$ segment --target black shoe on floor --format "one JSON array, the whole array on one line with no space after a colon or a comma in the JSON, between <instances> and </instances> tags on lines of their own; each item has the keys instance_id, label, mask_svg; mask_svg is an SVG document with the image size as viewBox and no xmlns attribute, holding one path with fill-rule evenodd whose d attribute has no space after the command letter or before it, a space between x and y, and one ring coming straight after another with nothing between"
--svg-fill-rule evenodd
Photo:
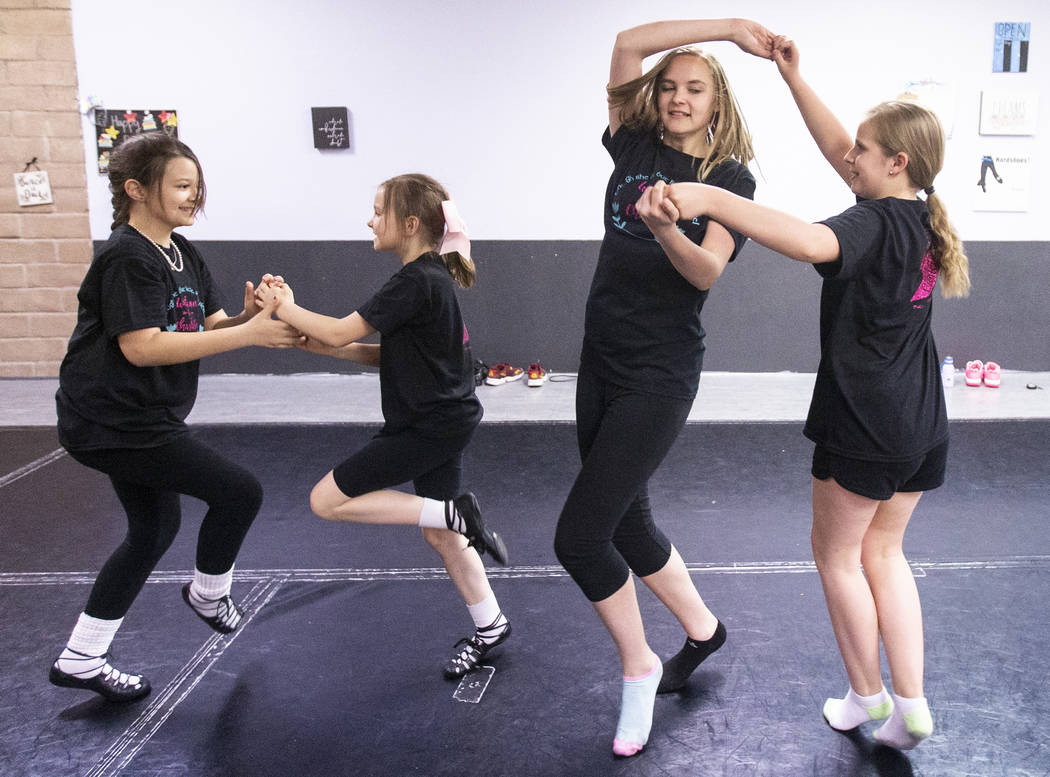
<instances>
[{"instance_id":1,"label":"black shoe on floor","mask_svg":"<svg viewBox=\"0 0 1050 777\"><path fill-rule=\"evenodd\" d=\"M82 678L59 669L57 661L52 665L49 675L49 681L56 686L88 690L95 692L112 702L131 702L146 697L151 691L150 683L145 677L121 672L109 664L110 653L100 657L105 660L101 672L89 678ZM84 655L84 659L93 659L97 657ZM132 678L137 678L137 682L131 683Z\"/></svg>"},{"instance_id":2,"label":"black shoe on floor","mask_svg":"<svg viewBox=\"0 0 1050 777\"><path fill-rule=\"evenodd\" d=\"M482 555L487 551L498 564L506 566L508 562L508 555L506 547L502 539L497 533L490 530L485 526L477 500L473 493L467 492L451 500L455 510L463 520L464 524L463 534L467 537L469 544L476 548L477 552ZM451 530L452 524L452 515L446 515L446 521Z\"/></svg>"},{"instance_id":3,"label":"black shoe on floor","mask_svg":"<svg viewBox=\"0 0 1050 777\"><path fill-rule=\"evenodd\" d=\"M444 675L446 679L457 679L478 667L485 656L489 651L507 639L511 633L511 627L508 622L505 629L493 643L485 643L476 632L472 637L460 639L455 645L453 654L444 668Z\"/></svg>"},{"instance_id":4,"label":"black shoe on floor","mask_svg":"<svg viewBox=\"0 0 1050 777\"><path fill-rule=\"evenodd\" d=\"M229 594L217 600L217 610L215 616L208 616L201 613L194 606L190 597L190 591L191 583L186 583L182 589L182 595L184 600L194 613L219 634L229 634L236 630L243 617L243 612L236 604Z\"/></svg>"}]
</instances>

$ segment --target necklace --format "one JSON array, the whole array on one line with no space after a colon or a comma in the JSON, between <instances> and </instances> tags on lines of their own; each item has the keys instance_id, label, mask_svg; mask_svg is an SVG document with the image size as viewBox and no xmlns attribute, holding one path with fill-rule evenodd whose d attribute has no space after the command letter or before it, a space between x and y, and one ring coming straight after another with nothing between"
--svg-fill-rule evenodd
<instances>
[{"instance_id":1,"label":"necklace","mask_svg":"<svg viewBox=\"0 0 1050 777\"><path fill-rule=\"evenodd\" d=\"M181 272L184 267L183 257L177 243L171 239L171 246L177 259L173 262L167 251L160 245L150 237L140 230L129 223L132 228L150 242L161 254L171 269L176 272Z\"/></svg>"}]
</instances>

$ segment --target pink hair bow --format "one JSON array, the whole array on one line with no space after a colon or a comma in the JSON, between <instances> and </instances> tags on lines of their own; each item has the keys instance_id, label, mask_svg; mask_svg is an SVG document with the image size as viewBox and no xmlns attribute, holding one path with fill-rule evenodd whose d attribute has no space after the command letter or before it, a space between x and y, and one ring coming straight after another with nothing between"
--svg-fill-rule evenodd
<instances>
[{"instance_id":1,"label":"pink hair bow","mask_svg":"<svg viewBox=\"0 0 1050 777\"><path fill-rule=\"evenodd\" d=\"M460 217L456 206L452 200L446 200L441 203L446 225L446 230L437 253L443 255L455 251L470 260L470 243L465 224Z\"/></svg>"}]
</instances>

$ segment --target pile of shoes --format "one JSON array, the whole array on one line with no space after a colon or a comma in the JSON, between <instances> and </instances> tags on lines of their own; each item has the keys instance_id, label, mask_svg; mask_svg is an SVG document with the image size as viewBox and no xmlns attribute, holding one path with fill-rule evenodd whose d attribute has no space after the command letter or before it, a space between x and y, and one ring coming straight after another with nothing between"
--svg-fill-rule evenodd
<instances>
[{"instance_id":1,"label":"pile of shoes","mask_svg":"<svg viewBox=\"0 0 1050 777\"><path fill-rule=\"evenodd\" d=\"M513 366L506 362L502 362L488 368L488 373L484 382L489 385L500 385L519 380L527 375L527 385L531 387L540 387L549 380L549 374L538 361L530 364L527 370Z\"/></svg>"}]
</instances>

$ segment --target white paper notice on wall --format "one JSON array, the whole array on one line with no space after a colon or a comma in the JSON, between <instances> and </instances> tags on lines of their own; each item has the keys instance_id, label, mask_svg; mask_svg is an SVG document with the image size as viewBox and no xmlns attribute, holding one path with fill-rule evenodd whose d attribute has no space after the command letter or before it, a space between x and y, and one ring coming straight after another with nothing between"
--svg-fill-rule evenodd
<instances>
[{"instance_id":1,"label":"white paper notice on wall","mask_svg":"<svg viewBox=\"0 0 1050 777\"><path fill-rule=\"evenodd\" d=\"M1036 133L1038 113L1038 92L1034 90L995 90L984 90L981 96L980 135L1032 135Z\"/></svg>"},{"instance_id":2,"label":"white paper notice on wall","mask_svg":"<svg viewBox=\"0 0 1050 777\"><path fill-rule=\"evenodd\" d=\"M1031 157L1027 152L1016 153L1005 150L994 151L989 148L989 152L973 160L975 173L979 175L975 189L973 210L978 211L1007 211L1020 212L1027 211L1029 207Z\"/></svg>"},{"instance_id":3,"label":"white paper notice on wall","mask_svg":"<svg viewBox=\"0 0 1050 777\"><path fill-rule=\"evenodd\" d=\"M29 206L53 203L53 199L47 171L34 170L14 174L16 192L19 206Z\"/></svg>"},{"instance_id":4,"label":"white paper notice on wall","mask_svg":"<svg viewBox=\"0 0 1050 777\"><path fill-rule=\"evenodd\" d=\"M950 85L931 78L926 78L909 82L902 93L897 98L901 100L911 100L933 111L940 120L947 139L951 139L953 134L956 109L956 94L954 88Z\"/></svg>"}]
</instances>

